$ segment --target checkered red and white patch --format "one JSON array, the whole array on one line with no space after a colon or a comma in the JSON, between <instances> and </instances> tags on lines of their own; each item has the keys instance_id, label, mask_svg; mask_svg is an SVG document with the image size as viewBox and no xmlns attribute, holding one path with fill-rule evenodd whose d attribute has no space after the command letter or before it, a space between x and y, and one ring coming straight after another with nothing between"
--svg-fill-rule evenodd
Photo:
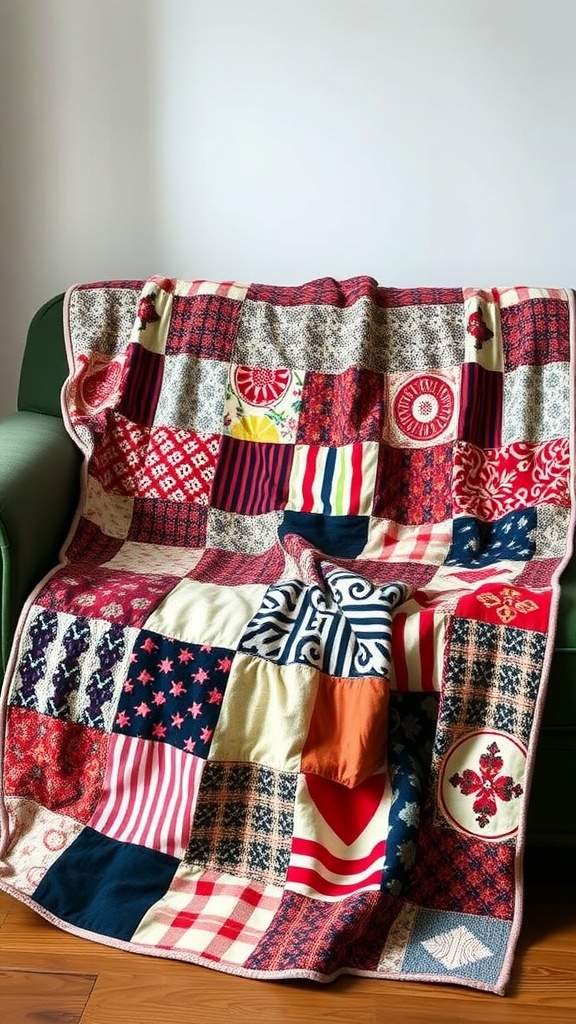
<instances>
[{"instance_id":1,"label":"checkered red and white patch","mask_svg":"<svg viewBox=\"0 0 576 1024\"><path fill-rule=\"evenodd\" d=\"M269 926L279 906L283 890L280 886L266 885L224 873L181 865L164 897L147 912L133 936L132 941L154 947L202 954L204 958L218 962L242 965L256 948Z\"/></svg>"}]
</instances>

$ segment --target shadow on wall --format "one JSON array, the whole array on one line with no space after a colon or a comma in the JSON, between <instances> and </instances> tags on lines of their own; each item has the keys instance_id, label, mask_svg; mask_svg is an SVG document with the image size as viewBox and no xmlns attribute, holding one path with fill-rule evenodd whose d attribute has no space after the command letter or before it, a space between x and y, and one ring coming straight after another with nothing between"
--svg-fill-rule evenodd
<instances>
[{"instance_id":1,"label":"shadow on wall","mask_svg":"<svg viewBox=\"0 0 576 1024\"><path fill-rule=\"evenodd\" d=\"M24 3L0 0L2 27L0 50L0 243L3 282L2 339L0 350L0 415L15 408L19 367L27 326L35 310L45 300L74 282L113 277L143 277L158 269L153 262L157 235L153 154L153 57L151 41L151 12L148 0L83 0L82 5L60 0L28 0Z\"/></svg>"}]
</instances>

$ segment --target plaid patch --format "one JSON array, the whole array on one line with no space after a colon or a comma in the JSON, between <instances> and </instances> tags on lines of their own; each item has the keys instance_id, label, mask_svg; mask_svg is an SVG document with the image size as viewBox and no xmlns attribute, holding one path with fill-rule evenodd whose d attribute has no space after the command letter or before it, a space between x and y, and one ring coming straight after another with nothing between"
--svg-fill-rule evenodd
<instances>
[{"instance_id":1,"label":"plaid patch","mask_svg":"<svg viewBox=\"0 0 576 1024\"><path fill-rule=\"evenodd\" d=\"M402 526L390 520L381 520L372 518L370 522L368 542L361 556L364 564L364 557L368 556L376 560L380 559L384 562L403 562L430 563L436 566L443 564L452 540L452 525L449 521L418 526Z\"/></svg>"},{"instance_id":2,"label":"plaid patch","mask_svg":"<svg viewBox=\"0 0 576 1024\"><path fill-rule=\"evenodd\" d=\"M455 830L441 829L423 823L419 832L418 847L420 855L416 857L413 881L407 894L408 898L421 906L507 920L512 920L515 901L515 869L516 847L514 843L488 843L482 840L465 836Z\"/></svg>"},{"instance_id":3,"label":"plaid patch","mask_svg":"<svg viewBox=\"0 0 576 1024\"><path fill-rule=\"evenodd\" d=\"M340 309L352 305L361 298L372 296L376 290L376 281L368 276L360 276L340 281L329 278L321 278L296 287L284 286L272 286L254 283L249 286L246 297L248 299L281 306L304 305L330 305Z\"/></svg>"},{"instance_id":4,"label":"plaid patch","mask_svg":"<svg viewBox=\"0 0 576 1024\"><path fill-rule=\"evenodd\" d=\"M280 906L266 934L253 954L244 965L247 969L264 970L268 972L295 969L302 971L318 972L327 977L342 969L376 970L390 928L401 908L403 902L386 893L367 892L353 895L333 903L321 902L291 891L285 891Z\"/></svg>"},{"instance_id":5,"label":"plaid patch","mask_svg":"<svg viewBox=\"0 0 576 1024\"><path fill-rule=\"evenodd\" d=\"M297 775L254 764L221 763L208 761L205 766L189 845L184 858L185 863L251 877L267 884L283 885L285 881L290 857Z\"/></svg>"},{"instance_id":6,"label":"plaid patch","mask_svg":"<svg viewBox=\"0 0 576 1024\"><path fill-rule=\"evenodd\" d=\"M232 281L214 281L206 279L198 279L193 281L176 280L175 285L175 294L181 296L212 295L241 301L245 298L248 287L247 285Z\"/></svg>"},{"instance_id":7,"label":"plaid patch","mask_svg":"<svg viewBox=\"0 0 576 1024\"><path fill-rule=\"evenodd\" d=\"M208 960L242 965L257 946L268 928L280 903L282 889L242 879L224 873L179 867L167 894L145 914L131 941L164 949L185 950L201 954Z\"/></svg>"},{"instance_id":8,"label":"plaid patch","mask_svg":"<svg viewBox=\"0 0 576 1024\"><path fill-rule=\"evenodd\" d=\"M330 374L311 371L306 375L302 395L302 405L296 441L305 445L343 446L361 441L377 441L381 439L384 410L384 375L352 367L339 374Z\"/></svg>"},{"instance_id":9,"label":"plaid patch","mask_svg":"<svg viewBox=\"0 0 576 1024\"><path fill-rule=\"evenodd\" d=\"M169 546L186 547L199 549L205 547L208 516L208 507L193 503L185 503L159 499L145 499L135 498L132 518L127 540L143 543L151 543Z\"/></svg>"},{"instance_id":10,"label":"plaid patch","mask_svg":"<svg viewBox=\"0 0 576 1024\"><path fill-rule=\"evenodd\" d=\"M540 365L556 361L568 362L570 358L569 306L566 299L534 298L501 309L501 320L504 343L505 369L512 370L523 364Z\"/></svg>"},{"instance_id":11,"label":"plaid patch","mask_svg":"<svg viewBox=\"0 0 576 1024\"><path fill-rule=\"evenodd\" d=\"M188 353L199 358L228 361L232 358L242 307L241 302L216 294L198 294L190 296L182 296L174 295L172 314L166 345L166 354Z\"/></svg>"},{"instance_id":12,"label":"plaid patch","mask_svg":"<svg viewBox=\"0 0 576 1024\"><path fill-rule=\"evenodd\" d=\"M454 740L469 729L495 729L510 733L527 746L532 726L535 702L539 691L541 674L547 639L546 633L454 617L448 627L446 634L446 655L443 695L435 747L435 760L443 757Z\"/></svg>"},{"instance_id":13,"label":"plaid patch","mask_svg":"<svg viewBox=\"0 0 576 1024\"><path fill-rule=\"evenodd\" d=\"M419 449L406 449L381 446L379 456L374 497L373 516L394 521L400 525L434 523L444 523L452 517L451 483L452 471L452 444Z\"/></svg>"}]
</instances>

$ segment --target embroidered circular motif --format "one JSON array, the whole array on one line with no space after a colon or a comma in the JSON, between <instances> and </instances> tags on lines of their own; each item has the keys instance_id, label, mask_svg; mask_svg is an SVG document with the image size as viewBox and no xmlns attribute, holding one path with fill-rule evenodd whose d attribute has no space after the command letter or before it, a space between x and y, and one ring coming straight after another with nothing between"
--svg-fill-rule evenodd
<instances>
[{"instance_id":1,"label":"embroidered circular motif","mask_svg":"<svg viewBox=\"0 0 576 1024\"><path fill-rule=\"evenodd\" d=\"M454 394L450 385L443 377L433 374L427 374L413 379L401 386L394 400L393 407L394 418L404 434L413 440L420 441L429 441L436 438L444 432L450 424L454 410Z\"/></svg>"},{"instance_id":2,"label":"embroidered circular motif","mask_svg":"<svg viewBox=\"0 0 576 1024\"><path fill-rule=\"evenodd\" d=\"M471 732L452 745L443 761L439 782L439 804L445 816L458 831L494 842L511 838L517 831L524 786L526 751L523 745L509 734L493 730Z\"/></svg>"},{"instance_id":3,"label":"embroidered circular motif","mask_svg":"<svg viewBox=\"0 0 576 1024\"><path fill-rule=\"evenodd\" d=\"M91 353L88 355L80 354L77 360L79 371L75 384L72 384L69 395L72 408L78 415L96 414L108 404L113 404L119 393L123 369L123 359L111 360L100 353Z\"/></svg>"},{"instance_id":4,"label":"embroidered circular motif","mask_svg":"<svg viewBox=\"0 0 576 1024\"><path fill-rule=\"evenodd\" d=\"M234 378L235 388L240 398L252 406L267 406L277 403L286 393L290 385L292 374L288 369L281 368L273 369L265 367L257 367L238 365L234 372Z\"/></svg>"}]
</instances>

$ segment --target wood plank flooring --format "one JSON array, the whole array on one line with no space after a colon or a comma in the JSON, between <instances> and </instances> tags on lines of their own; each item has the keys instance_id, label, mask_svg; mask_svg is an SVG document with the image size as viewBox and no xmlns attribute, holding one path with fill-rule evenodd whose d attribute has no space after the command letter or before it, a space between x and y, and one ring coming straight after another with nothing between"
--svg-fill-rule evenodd
<instances>
[{"instance_id":1,"label":"wood plank flooring","mask_svg":"<svg viewBox=\"0 0 576 1024\"><path fill-rule=\"evenodd\" d=\"M503 998L457 987L343 977L327 987L304 982L259 982L235 977L191 965L135 955L84 940L56 929L23 905L0 893L0 1023L5 1024L216 1024L274 1024L279 1021L288 1024L442 1024L549 1024L556 1021L576 1022L576 851L531 851L527 861L524 924L508 996Z\"/></svg>"}]
</instances>

